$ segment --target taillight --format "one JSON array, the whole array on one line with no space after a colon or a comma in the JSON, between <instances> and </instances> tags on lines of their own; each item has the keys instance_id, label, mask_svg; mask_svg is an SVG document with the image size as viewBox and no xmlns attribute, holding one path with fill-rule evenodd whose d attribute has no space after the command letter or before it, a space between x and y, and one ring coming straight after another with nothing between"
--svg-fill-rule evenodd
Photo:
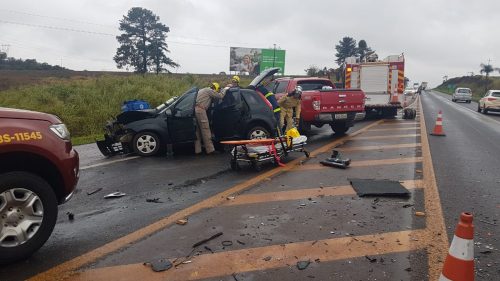
<instances>
[{"instance_id":1,"label":"taillight","mask_svg":"<svg viewBox=\"0 0 500 281\"><path fill-rule=\"evenodd\" d=\"M267 100L263 94L258 91L256 91L260 97L261 97L271 110L273 110L273 107L271 103Z\"/></svg>"},{"instance_id":2,"label":"taillight","mask_svg":"<svg viewBox=\"0 0 500 281\"><path fill-rule=\"evenodd\" d=\"M488 96L487 101L494 101L498 99L494 97L493 97L489 97Z\"/></svg>"},{"instance_id":3,"label":"taillight","mask_svg":"<svg viewBox=\"0 0 500 281\"><path fill-rule=\"evenodd\" d=\"M313 97L312 104L313 109L317 111L320 111L321 101L320 102L320 97Z\"/></svg>"}]
</instances>

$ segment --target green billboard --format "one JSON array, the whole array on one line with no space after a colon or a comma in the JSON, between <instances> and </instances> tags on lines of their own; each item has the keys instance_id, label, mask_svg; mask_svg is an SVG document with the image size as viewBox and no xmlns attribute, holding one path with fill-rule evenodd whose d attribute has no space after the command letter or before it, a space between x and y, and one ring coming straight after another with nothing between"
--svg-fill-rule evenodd
<instances>
[{"instance_id":1,"label":"green billboard","mask_svg":"<svg viewBox=\"0 0 500 281\"><path fill-rule=\"evenodd\" d=\"M275 67L279 67L280 69L281 70L277 73L281 75L285 74L284 73L285 67L285 50L266 49L262 49L262 52L260 64L260 71L262 71L269 68Z\"/></svg>"},{"instance_id":2,"label":"green billboard","mask_svg":"<svg viewBox=\"0 0 500 281\"><path fill-rule=\"evenodd\" d=\"M276 67L280 67L279 75L283 75L285 66L285 50L252 48L238 47L230 47L230 57L229 70L244 75L259 75L261 71L269 68Z\"/></svg>"}]
</instances>

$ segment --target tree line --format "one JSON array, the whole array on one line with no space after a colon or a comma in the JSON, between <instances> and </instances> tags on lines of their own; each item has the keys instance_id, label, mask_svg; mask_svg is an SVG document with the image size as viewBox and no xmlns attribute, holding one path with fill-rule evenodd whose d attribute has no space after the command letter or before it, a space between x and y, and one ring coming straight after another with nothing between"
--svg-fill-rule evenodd
<instances>
[{"instance_id":1,"label":"tree line","mask_svg":"<svg viewBox=\"0 0 500 281\"><path fill-rule=\"evenodd\" d=\"M69 70L65 68L57 65L54 66L44 62L44 63L37 62L36 59L25 59L27 60L12 58L14 57L8 57L6 53L0 51L0 70Z\"/></svg>"}]
</instances>

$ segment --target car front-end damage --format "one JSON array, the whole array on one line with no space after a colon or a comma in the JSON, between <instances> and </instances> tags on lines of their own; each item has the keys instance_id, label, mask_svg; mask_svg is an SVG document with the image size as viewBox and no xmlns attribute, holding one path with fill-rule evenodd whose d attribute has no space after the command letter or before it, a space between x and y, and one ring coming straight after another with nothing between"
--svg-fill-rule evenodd
<instances>
[{"instance_id":1,"label":"car front-end damage","mask_svg":"<svg viewBox=\"0 0 500 281\"><path fill-rule=\"evenodd\" d=\"M126 154L131 152L129 143L132 141L133 136L133 132L127 129L125 125L120 123L116 119L108 121L104 128L105 132L104 136L104 140L96 140L96 143L99 149L104 156L112 156L118 154Z\"/></svg>"}]
</instances>

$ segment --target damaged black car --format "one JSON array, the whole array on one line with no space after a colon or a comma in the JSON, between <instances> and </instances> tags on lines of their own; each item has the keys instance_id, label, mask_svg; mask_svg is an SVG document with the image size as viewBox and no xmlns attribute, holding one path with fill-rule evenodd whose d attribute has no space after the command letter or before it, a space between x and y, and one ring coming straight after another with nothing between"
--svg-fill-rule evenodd
<instances>
[{"instance_id":1,"label":"damaged black car","mask_svg":"<svg viewBox=\"0 0 500 281\"><path fill-rule=\"evenodd\" d=\"M168 145L194 142L196 138L196 122L194 110L198 88L192 88L179 97L175 97L153 109L121 112L114 120L109 121L105 126L104 140L96 141L99 150L106 156L111 156L120 153L135 153L141 156L152 156L166 151ZM213 104L207 113L210 120L214 143L225 140L267 138L275 136L276 121L273 115L272 107L262 94L251 89L235 88L230 88L223 99ZM264 79L273 75L277 72L277 67L265 71L251 82L250 86L258 86Z\"/></svg>"}]
</instances>

